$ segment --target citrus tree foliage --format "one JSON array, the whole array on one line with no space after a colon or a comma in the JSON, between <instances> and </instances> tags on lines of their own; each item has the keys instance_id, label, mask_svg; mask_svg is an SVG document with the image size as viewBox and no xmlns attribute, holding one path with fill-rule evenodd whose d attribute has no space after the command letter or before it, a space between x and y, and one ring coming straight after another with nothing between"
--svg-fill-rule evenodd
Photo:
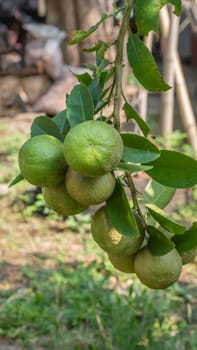
<instances>
[{"instance_id":1,"label":"citrus tree foliage","mask_svg":"<svg viewBox=\"0 0 197 350\"><path fill-rule=\"evenodd\" d=\"M31 137L44 134L52 135L62 142L71 128L90 120L97 120L114 126L120 134L124 147L121 159L113 172L116 178L116 183L113 193L106 201L106 207L112 225L123 235L131 237L137 237L139 232L131 206L138 215L146 232L147 246L153 256L159 256L170 253L175 247L180 253L197 250L197 227L195 223L189 228L172 220L165 212L165 208L172 198L178 188L188 188L197 184L197 161L190 157L178 152L158 148L154 141L150 125L146 123L125 98L122 89L122 72L124 63L123 48L126 40L126 52L128 61L136 78L147 91L161 92L170 89L169 85L164 81L158 69L154 58L141 39L141 35L145 36L152 30L158 33L158 21L161 8L168 3L174 4L174 13L179 16L181 12L181 0L168 1L164 0L130 0L122 2L122 7L114 7L113 13L102 15L100 21L86 31L82 30L74 31L70 45L77 44L92 34L100 26L110 18L121 14L122 20L117 38L111 42L99 41L92 47L86 48L87 52L95 52L95 65L87 65L88 71L76 76L78 82L66 98L65 109L52 118L45 116L39 116L33 121L31 129ZM138 194L132 176L138 172L144 172L149 176L150 180L143 194ZM140 131L140 135L133 132L122 132L120 122L121 102L124 98L122 109L127 121L132 120L136 123ZM135 10L137 29L137 34L132 33L129 24L130 15L135 5ZM106 53L111 46L116 46L116 56L113 62L108 61ZM109 105L113 105L113 112L110 116L105 114L105 107ZM20 174L11 182L10 186L14 185L23 179L24 175ZM125 190L127 187L131 192L128 200Z\"/></svg>"}]
</instances>

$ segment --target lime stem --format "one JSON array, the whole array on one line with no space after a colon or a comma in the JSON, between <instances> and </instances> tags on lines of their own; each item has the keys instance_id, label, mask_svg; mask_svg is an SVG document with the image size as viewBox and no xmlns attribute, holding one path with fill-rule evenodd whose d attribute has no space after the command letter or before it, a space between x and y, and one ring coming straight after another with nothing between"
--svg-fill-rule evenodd
<instances>
[{"instance_id":1,"label":"lime stem","mask_svg":"<svg viewBox=\"0 0 197 350\"><path fill-rule=\"evenodd\" d=\"M131 175L128 173L126 173L126 177L127 181L130 191L133 202L134 208L137 212L140 217L141 217L144 226L146 229L146 222L142 211L138 202L137 196L137 192Z\"/></svg>"},{"instance_id":2,"label":"lime stem","mask_svg":"<svg viewBox=\"0 0 197 350\"><path fill-rule=\"evenodd\" d=\"M122 80L123 60L124 44L124 40L129 24L130 16L132 8L134 4L134 0L128 0L128 3L124 13L122 21L116 43L116 49L115 70L115 86L114 107L114 125L117 130L120 131L120 107L121 103L122 87Z\"/></svg>"}]
</instances>

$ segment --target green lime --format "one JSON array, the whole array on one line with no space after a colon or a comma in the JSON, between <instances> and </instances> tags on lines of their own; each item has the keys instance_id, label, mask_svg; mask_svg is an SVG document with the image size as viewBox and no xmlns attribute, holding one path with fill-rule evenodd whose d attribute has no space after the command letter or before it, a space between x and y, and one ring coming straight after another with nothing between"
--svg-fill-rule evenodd
<instances>
[{"instance_id":1,"label":"green lime","mask_svg":"<svg viewBox=\"0 0 197 350\"><path fill-rule=\"evenodd\" d=\"M101 248L107 252L118 255L129 256L133 254L138 250L142 243L144 238L144 233L138 237L128 237L118 232L112 225L108 216L106 206L103 206L97 210L92 219L91 228L92 235L94 239Z\"/></svg>"},{"instance_id":2,"label":"green lime","mask_svg":"<svg viewBox=\"0 0 197 350\"><path fill-rule=\"evenodd\" d=\"M181 258L176 249L171 250L170 252L164 255L160 256L153 256L147 247L145 247L136 254L134 265L135 272L141 283L152 289L164 289L168 287L178 280L182 269L182 263Z\"/></svg>"},{"instance_id":3,"label":"green lime","mask_svg":"<svg viewBox=\"0 0 197 350\"><path fill-rule=\"evenodd\" d=\"M105 174L97 177L88 177L84 176L69 168L66 175L65 181L67 189L70 195L77 201L82 204L89 206L98 204L103 202L107 200L111 195L114 189L115 185L115 180L114 176L110 173Z\"/></svg>"},{"instance_id":4,"label":"green lime","mask_svg":"<svg viewBox=\"0 0 197 350\"><path fill-rule=\"evenodd\" d=\"M108 256L111 263L116 269L122 272L127 273L134 273L134 265L135 255L127 256L116 255L111 253L108 253Z\"/></svg>"},{"instance_id":5,"label":"green lime","mask_svg":"<svg viewBox=\"0 0 197 350\"><path fill-rule=\"evenodd\" d=\"M46 203L49 208L52 209L59 214L64 215L74 215L79 213L83 211L87 208L87 206L81 205L70 196L65 186L64 182L61 183L51 187L43 187L42 190L43 196Z\"/></svg>"},{"instance_id":6,"label":"green lime","mask_svg":"<svg viewBox=\"0 0 197 350\"><path fill-rule=\"evenodd\" d=\"M48 135L40 135L32 138L25 142L21 148L19 152L19 166L22 174L27 181L34 185L41 186L49 186L54 185L60 183L64 179L66 171L67 166L65 160L63 152L63 144L59 140L52 136Z\"/></svg>"},{"instance_id":7,"label":"green lime","mask_svg":"<svg viewBox=\"0 0 197 350\"><path fill-rule=\"evenodd\" d=\"M120 161L123 150L123 142L121 137L117 130L112 126L101 121L90 120L81 123L70 129L64 140L64 153L66 161L72 169L85 176L99 176L111 172L117 165Z\"/></svg>"}]
</instances>

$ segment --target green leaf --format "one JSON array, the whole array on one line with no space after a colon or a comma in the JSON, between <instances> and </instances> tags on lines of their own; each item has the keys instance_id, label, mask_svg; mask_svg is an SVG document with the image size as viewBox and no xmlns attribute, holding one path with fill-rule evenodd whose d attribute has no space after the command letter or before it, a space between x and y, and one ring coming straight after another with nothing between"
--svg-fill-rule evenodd
<instances>
[{"instance_id":1,"label":"green leaf","mask_svg":"<svg viewBox=\"0 0 197 350\"><path fill-rule=\"evenodd\" d=\"M148 49L138 36L134 34L130 34L127 45L127 54L129 63L133 70L134 74L138 80L144 87L146 89L150 91L165 91L171 87L165 83L158 69L154 59L152 55Z\"/></svg>"},{"instance_id":2,"label":"green leaf","mask_svg":"<svg viewBox=\"0 0 197 350\"><path fill-rule=\"evenodd\" d=\"M34 136L47 134L55 137L61 141L63 141L64 138L55 122L51 118L44 116L39 116L35 118L31 126L31 137L35 137Z\"/></svg>"},{"instance_id":3,"label":"green leaf","mask_svg":"<svg viewBox=\"0 0 197 350\"><path fill-rule=\"evenodd\" d=\"M71 45L80 43L81 41L85 39L98 29L98 28L106 19L111 17L111 15L106 15L108 14L103 13L101 18L96 24L92 26L87 30L77 30L73 31L73 39L68 43Z\"/></svg>"},{"instance_id":4,"label":"green leaf","mask_svg":"<svg viewBox=\"0 0 197 350\"><path fill-rule=\"evenodd\" d=\"M12 180L8 186L8 188L9 188L15 185L21 181L25 179L24 178L22 174L21 173L19 174Z\"/></svg>"},{"instance_id":5,"label":"green leaf","mask_svg":"<svg viewBox=\"0 0 197 350\"><path fill-rule=\"evenodd\" d=\"M197 161L190 157L178 152L174 151L165 150L161 150L160 157L155 160L150 162L149 165L153 165L153 168L147 171L146 171L148 175L161 184L168 187L181 188L188 188L194 186L197 182Z\"/></svg>"},{"instance_id":6,"label":"green leaf","mask_svg":"<svg viewBox=\"0 0 197 350\"><path fill-rule=\"evenodd\" d=\"M97 105L100 100L102 93L104 84L99 82L98 78L96 76L92 81L90 85L89 84L88 88L91 94L94 104L94 106L98 106Z\"/></svg>"},{"instance_id":7,"label":"green leaf","mask_svg":"<svg viewBox=\"0 0 197 350\"><path fill-rule=\"evenodd\" d=\"M130 208L129 203L123 188L122 187L119 181L117 181L116 184L115 189L111 197L107 200L106 204L107 210L110 220L112 224L115 228L118 231L122 234L129 237L138 237L140 233L137 225L135 217Z\"/></svg>"},{"instance_id":8,"label":"green leaf","mask_svg":"<svg viewBox=\"0 0 197 350\"><path fill-rule=\"evenodd\" d=\"M176 15L180 15L181 11L181 0L170 0L172 1L164 0L136 0L135 15L138 32L142 35L145 36L151 31L153 31L158 32L159 28L159 16L161 8L166 4L170 3L174 5L175 7L175 13Z\"/></svg>"},{"instance_id":9,"label":"green leaf","mask_svg":"<svg viewBox=\"0 0 197 350\"><path fill-rule=\"evenodd\" d=\"M175 9L174 12L178 17L181 13L182 7L182 1L180 0L161 0L162 2L162 7L167 4L170 3L173 5L174 5Z\"/></svg>"},{"instance_id":10,"label":"green leaf","mask_svg":"<svg viewBox=\"0 0 197 350\"><path fill-rule=\"evenodd\" d=\"M113 67L111 68L101 72L99 80L103 85L112 77L115 71L115 68ZM106 88L109 89L109 88L110 87Z\"/></svg>"},{"instance_id":11,"label":"green leaf","mask_svg":"<svg viewBox=\"0 0 197 350\"><path fill-rule=\"evenodd\" d=\"M128 163L120 162L116 168L118 170L127 171L125 172L134 173L140 171L144 171L149 169L147 169L149 166L137 164L132 163Z\"/></svg>"},{"instance_id":12,"label":"green leaf","mask_svg":"<svg viewBox=\"0 0 197 350\"><path fill-rule=\"evenodd\" d=\"M124 144L124 148L122 158L124 161L132 163L147 163L159 157L160 153L158 148L151 142L145 138L145 137L134 134L128 133L121 133L121 136Z\"/></svg>"},{"instance_id":13,"label":"green leaf","mask_svg":"<svg viewBox=\"0 0 197 350\"><path fill-rule=\"evenodd\" d=\"M148 243L148 247L151 253L156 256L161 256L166 254L172 250L175 246L175 244L169 239L160 231L154 227L150 225L146 227L150 235L150 237Z\"/></svg>"},{"instance_id":14,"label":"green leaf","mask_svg":"<svg viewBox=\"0 0 197 350\"><path fill-rule=\"evenodd\" d=\"M156 225L152 225L158 228L168 239L173 239L171 238L175 236L175 234L166 230L162 227L160 225L159 227ZM179 235L177 236L181 236L183 235Z\"/></svg>"},{"instance_id":15,"label":"green leaf","mask_svg":"<svg viewBox=\"0 0 197 350\"><path fill-rule=\"evenodd\" d=\"M176 191L176 189L174 188L164 186L157 182L153 180L150 180L145 189L142 199L141 199L144 204L149 203L151 203L159 207L159 208L163 208L170 202L174 195Z\"/></svg>"},{"instance_id":16,"label":"green leaf","mask_svg":"<svg viewBox=\"0 0 197 350\"><path fill-rule=\"evenodd\" d=\"M146 204L145 206L148 210L150 214L163 228L172 233L181 235L182 234L185 232L185 227L182 225L177 223L169 218L167 214L161 209L159 208L155 205L150 203L151 204Z\"/></svg>"},{"instance_id":17,"label":"green leaf","mask_svg":"<svg viewBox=\"0 0 197 350\"><path fill-rule=\"evenodd\" d=\"M98 68L94 73L94 77L88 87L91 93L94 103L95 109L95 113L99 112L98 111L97 105L101 102L102 102L101 99L103 99L107 93L111 88L111 86L108 86L104 91L104 86L107 81L109 80L112 75L114 71L114 68L110 69L106 71L103 71L104 67L102 69ZM108 104L108 100L107 98L107 102Z\"/></svg>"},{"instance_id":18,"label":"green leaf","mask_svg":"<svg viewBox=\"0 0 197 350\"><path fill-rule=\"evenodd\" d=\"M173 242L175 243L176 247L180 254L183 254L188 252L195 251L197 248L197 222L196 222L187 230L186 230L184 234L180 236L176 235L173 238Z\"/></svg>"},{"instance_id":19,"label":"green leaf","mask_svg":"<svg viewBox=\"0 0 197 350\"><path fill-rule=\"evenodd\" d=\"M67 116L70 126L72 127L84 121L93 119L94 111L94 105L93 101L92 96L88 88L83 84L79 84L74 87L69 95L68 94L66 105L67 103Z\"/></svg>"},{"instance_id":20,"label":"green leaf","mask_svg":"<svg viewBox=\"0 0 197 350\"><path fill-rule=\"evenodd\" d=\"M125 103L123 107L123 109L126 115L127 120L134 119L135 121L138 125L140 129L144 135L145 137L149 134L152 134L151 128L149 126L140 116L133 108L132 106L127 103Z\"/></svg>"},{"instance_id":21,"label":"green leaf","mask_svg":"<svg viewBox=\"0 0 197 350\"><path fill-rule=\"evenodd\" d=\"M95 75L96 67L96 66L90 63L84 63L84 67L88 69L94 73Z\"/></svg>"},{"instance_id":22,"label":"green leaf","mask_svg":"<svg viewBox=\"0 0 197 350\"><path fill-rule=\"evenodd\" d=\"M86 52L90 53L91 52L96 52L97 54L100 58L104 58L105 57L105 53L108 47L111 46L111 43L103 42L105 41L98 40L95 44L94 46L88 48L84 48L83 51Z\"/></svg>"},{"instance_id":23,"label":"green leaf","mask_svg":"<svg viewBox=\"0 0 197 350\"><path fill-rule=\"evenodd\" d=\"M74 75L80 83L82 83L87 86L89 86L90 82L91 84L92 79L91 75L88 73L86 72L82 74L74 74Z\"/></svg>"},{"instance_id":24,"label":"green leaf","mask_svg":"<svg viewBox=\"0 0 197 350\"><path fill-rule=\"evenodd\" d=\"M66 110L63 110L53 117L53 119L52 119L58 127L61 132L61 133L63 136L64 137L68 131L69 129L69 124L68 122Z\"/></svg>"}]
</instances>

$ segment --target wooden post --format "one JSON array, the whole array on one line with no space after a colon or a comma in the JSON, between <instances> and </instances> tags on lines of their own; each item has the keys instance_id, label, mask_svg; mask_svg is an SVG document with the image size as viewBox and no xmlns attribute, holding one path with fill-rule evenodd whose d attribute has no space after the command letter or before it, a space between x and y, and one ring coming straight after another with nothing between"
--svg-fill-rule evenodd
<instances>
[{"instance_id":1,"label":"wooden post","mask_svg":"<svg viewBox=\"0 0 197 350\"><path fill-rule=\"evenodd\" d=\"M179 107L179 109L183 124L185 129L188 134L188 138L191 145L193 149L195 158L197 158L197 126L196 121L191 102L189 95L187 86L182 68L180 60L178 53L176 53L175 58L175 71L176 91ZM167 39L169 31L170 25L169 15L166 6L161 10L160 23L161 32L163 39Z\"/></svg>"},{"instance_id":2,"label":"wooden post","mask_svg":"<svg viewBox=\"0 0 197 350\"><path fill-rule=\"evenodd\" d=\"M178 37L179 31L179 18L173 14L172 10L172 6L169 6L171 18L171 24L169 27L169 32L166 46L164 51L163 68L163 77L166 82L171 86L171 89L167 91L162 93L161 104L162 102L162 111L161 115L162 123L162 134L164 138L166 148L169 148L170 136L173 130L174 114L174 93L175 71L175 59L177 48Z\"/></svg>"},{"instance_id":3,"label":"wooden post","mask_svg":"<svg viewBox=\"0 0 197 350\"><path fill-rule=\"evenodd\" d=\"M197 159L197 126L194 113L193 110L190 99L182 68L179 56L177 53L176 58L176 92L179 105L179 108L182 119L183 125L188 134L189 141L193 149L195 158Z\"/></svg>"},{"instance_id":4,"label":"wooden post","mask_svg":"<svg viewBox=\"0 0 197 350\"><path fill-rule=\"evenodd\" d=\"M46 0L38 0L38 12L39 16L43 17L46 16Z\"/></svg>"}]
</instances>

